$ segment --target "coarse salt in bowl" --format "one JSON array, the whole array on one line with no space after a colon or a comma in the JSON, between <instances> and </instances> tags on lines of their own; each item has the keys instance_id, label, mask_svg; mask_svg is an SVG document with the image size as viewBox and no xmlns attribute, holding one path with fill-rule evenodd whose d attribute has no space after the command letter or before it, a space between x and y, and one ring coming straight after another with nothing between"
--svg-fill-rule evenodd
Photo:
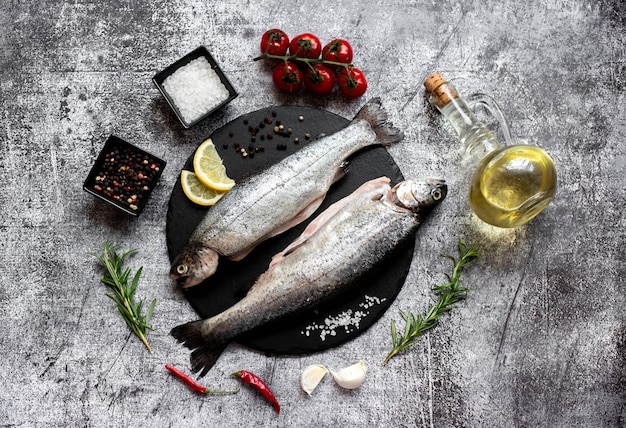
<instances>
[{"instance_id":1,"label":"coarse salt in bowl","mask_svg":"<svg viewBox=\"0 0 626 428\"><path fill-rule=\"evenodd\" d=\"M188 54L161 72L154 76L153 81L177 116L184 127L188 128L199 122L238 96L237 93L207 49L201 46Z\"/></svg>"}]
</instances>

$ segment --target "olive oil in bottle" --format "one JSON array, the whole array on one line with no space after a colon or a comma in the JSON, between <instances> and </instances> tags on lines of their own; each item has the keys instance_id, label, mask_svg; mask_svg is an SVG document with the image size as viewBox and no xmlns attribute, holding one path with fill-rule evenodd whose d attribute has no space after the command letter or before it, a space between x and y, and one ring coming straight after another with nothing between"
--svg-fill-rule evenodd
<instances>
[{"instance_id":1,"label":"olive oil in bottle","mask_svg":"<svg viewBox=\"0 0 626 428\"><path fill-rule=\"evenodd\" d=\"M485 222L495 226L507 228L520 226L535 217L552 201L556 191L556 172L554 164L549 155L539 147L519 144L502 146L490 129L477 119L467 103L458 94L452 85L439 73L434 73L425 80L424 84L429 94L429 102L443 114L455 130L469 155L476 160L478 164L471 181L469 193L470 206L476 215ZM494 109L499 112L498 106L490 106ZM488 105L487 100L482 101Z\"/></svg>"}]
</instances>

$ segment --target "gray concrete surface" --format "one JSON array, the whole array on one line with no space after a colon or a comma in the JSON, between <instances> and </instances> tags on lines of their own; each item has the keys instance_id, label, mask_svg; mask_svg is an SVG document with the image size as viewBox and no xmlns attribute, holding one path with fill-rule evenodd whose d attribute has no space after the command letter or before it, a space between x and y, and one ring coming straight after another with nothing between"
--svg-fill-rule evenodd
<instances>
[{"instance_id":1,"label":"gray concrete surface","mask_svg":"<svg viewBox=\"0 0 626 428\"><path fill-rule=\"evenodd\" d=\"M39 2L4 1L0 7L0 353L0 426L30 427L77 426L161 426L614 427L626 425L625 243L626 149L626 7L617 0L471 1L294 2L105 0L101 2L46 0ZM279 416L256 394L245 387L236 397L201 397L193 394L164 371L166 362L187 370L189 352L170 338L169 329L196 316L169 277L165 227L168 198L183 164L194 148L216 128L244 113L271 105L302 103L352 117L366 99L380 95L394 122L405 131L405 141L389 150L405 175L442 175L450 184L449 198L419 232L413 265L401 294L379 322L353 342L322 353L297 357L267 356L235 344L229 347L203 382L217 389L237 386L227 375L240 367L252 370L270 382L284 409ZM442 120L425 102L421 81L434 70L442 70L464 94L481 91L494 95L508 114L515 134L543 147L556 159L560 185L555 202L529 225L510 231L486 227L471 215L465 195L468 172L458 143ZM367 74L370 86L365 99L347 103L338 94L326 99L279 95L271 86L269 67L253 61L262 31L278 26L291 35L311 31L324 40L342 36L353 43L356 62ZM137 220L121 215L82 191L82 183L107 136L112 132L163 158L169 163L145 212ZM226 109L191 129L183 130L150 80L154 73L201 44L209 47L241 95ZM439 253L453 251L458 238L478 244L484 258L464 276L470 295L412 350L382 365L390 344L389 324L402 310L423 311L434 298L430 286L442 282L447 263ZM97 251L104 239L140 249L130 266L146 266L137 294L158 300L149 338L154 350L151 354L128 331L106 294L89 251ZM297 380L303 367L317 362L338 369L363 358L369 370L365 385L352 392L340 390L327 378L310 398L300 391Z\"/></svg>"}]
</instances>

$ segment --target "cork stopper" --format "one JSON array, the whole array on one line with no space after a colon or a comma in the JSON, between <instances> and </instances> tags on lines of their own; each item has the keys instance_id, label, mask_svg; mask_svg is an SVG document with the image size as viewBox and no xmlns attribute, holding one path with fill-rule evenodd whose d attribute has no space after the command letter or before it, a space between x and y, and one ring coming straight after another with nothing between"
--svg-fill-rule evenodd
<instances>
[{"instance_id":1,"label":"cork stopper","mask_svg":"<svg viewBox=\"0 0 626 428\"><path fill-rule=\"evenodd\" d=\"M425 90L430 93L429 101L437 107L441 108L448 104L453 99L458 97L458 94L451 84L449 84L440 72L436 72L427 77L424 82Z\"/></svg>"}]
</instances>

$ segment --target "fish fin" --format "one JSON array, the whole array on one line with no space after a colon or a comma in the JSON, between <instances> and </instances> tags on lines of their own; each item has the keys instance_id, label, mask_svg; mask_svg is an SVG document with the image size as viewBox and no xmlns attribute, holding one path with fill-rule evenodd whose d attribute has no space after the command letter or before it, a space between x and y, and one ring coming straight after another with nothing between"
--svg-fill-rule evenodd
<instances>
[{"instance_id":1,"label":"fish fin","mask_svg":"<svg viewBox=\"0 0 626 428\"><path fill-rule=\"evenodd\" d=\"M173 328L170 333L179 343L190 349L198 348L204 345L205 341L202 335L201 329L204 320L199 320L197 321L189 322L185 324L179 325Z\"/></svg>"},{"instance_id":2,"label":"fish fin","mask_svg":"<svg viewBox=\"0 0 626 428\"><path fill-rule=\"evenodd\" d=\"M348 160L344 160L340 165L335 174L333 177L332 183L334 184L346 175L350 169L350 163Z\"/></svg>"},{"instance_id":3,"label":"fish fin","mask_svg":"<svg viewBox=\"0 0 626 428\"><path fill-rule=\"evenodd\" d=\"M261 240L259 240L252 245L239 252L236 253L228 257L229 260L237 262L242 260L250 254L258 244L260 244Z\"/></svg>"},{"instance_id":4,"label":"fish fin","mask_svg":"<svg viewBox=\"0 0 626 428\"><path fill-rule=\"evenodd\" d=\"M190 359L191 359L191 370L195 373L201 372L197 377L204 377L213 366L226 347L226 345L215 347L211 347L206 345L192 351Z\"/></svg>"},{"instance_id":5,"label":"fish fin","mask_svg":"<svg viewBox=\"0 0 626 428\"><path fill-rule=\"evenodd\" d=\"M192 350L191 357L191 368L194 373L201 372L199 377L205 376L215 363L227 345L223 343L214 344L206 341L202 334L202 327L205 320L199 320L177 326L172 329L170 334L180 343Z\"/></svg>"},{"instance_id":6,"label":"fish fin","mask_svg":"<svg viewBox=\"0 0 626 428\"><path fill-rule=\"evenodd\" d=\"M398 129L392 126L388 121L388 115L383 106L380 98L376 97L363 106L355 117L355 120L359 119L366 120L370 125L376 134L378 142L385 146L389 146L400 141L404 138L403 133Z\"/></svg>"}]
</instances>

